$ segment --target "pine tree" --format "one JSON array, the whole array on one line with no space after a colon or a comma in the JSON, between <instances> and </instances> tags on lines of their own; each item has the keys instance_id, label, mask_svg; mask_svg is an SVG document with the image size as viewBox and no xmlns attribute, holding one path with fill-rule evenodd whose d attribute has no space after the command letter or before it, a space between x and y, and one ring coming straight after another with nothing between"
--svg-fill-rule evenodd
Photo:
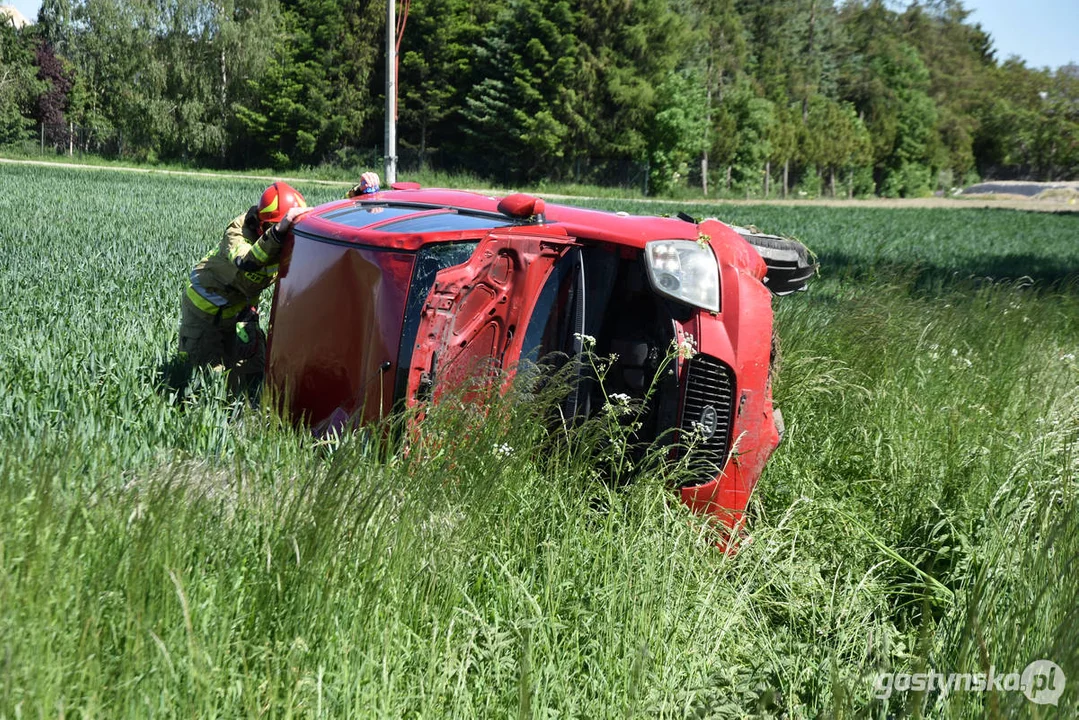
<instances>
[{"instance_id":1,"label":"pine tree","mask_svg":"<svg viewBox=\"0 0 1079 720\"><path fill-rule=\"evenodd\" d=\"M574 120L574 98L571 86L576 65L577 39L566 30L574 28L574 16L565 0L514 0L499 16L483 45L476 48L477 70L482 79L468 95L462 114L477 153L477 168L509 178L531 178L557 171L566 156L567 143Z\"/></svg>"},{"instance_id":2,"label":"pine tree","mask_svg":"<svg viewBox=\"0 0 1079 720\"><path fill-rule=\"evenodd\" d=\"M598 153L604 157L643 160L647 152L647 129L655 121L657 89L681 63L686 49L683 41L687 34L686 22L674 12L665 0L640 0L630 3L619 0L584 0L580 4L577 29L579 65L573 86L576 114L583 120L574 126L574 151Z\"/></svg>"}]
</instances>

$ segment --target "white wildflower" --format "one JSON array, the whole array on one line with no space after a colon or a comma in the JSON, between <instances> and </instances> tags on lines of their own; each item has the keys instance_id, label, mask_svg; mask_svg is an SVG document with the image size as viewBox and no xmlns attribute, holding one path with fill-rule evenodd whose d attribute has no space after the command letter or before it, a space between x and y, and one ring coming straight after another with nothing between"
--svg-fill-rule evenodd
<instances>
[{"instance_id":1,"label":"white wildflower","mask_svg":"<svg viewBox=\"0 0 1079 720\"><path fill-rule=\"evenodd\" d=\"M691 359L696 353L696 344L692 335L686 332L681 341L676 342L675 349L677 355L679 359L686 360Z\"/></svg>"},{"instance_id":2,"label":"white wildflower","mask_svg":"<svg viewBox=\"0 0 1079 720\"><path fill-rule=\"evenodd\" d=\"M966 370L973 367L973 363L966 355L961 355L959 350L953 347L950 352L952 357L951 368L954 370Z\"/></svg>"},{"instance_id":3,"label":"white wildflower","mask_svg":"<svg viewBox=\"0 0 1079 720\"><path fill-rule=\"evenodd\" d=\"M604 406L604 411L616 415L626 415L631 413L630 403L632 399L628 394L622 393L615 393L609 396L609 401Z\"/></svg>"},{"instance_id":4,"label":"white wildflower","mask_svg":"<svg viewBox=\"0 0 1079 720\"><path fill-rule=\"evenodd\" d=\"M506 443L502 443L495 446L493 450L495 454L504 457L508 457L512 455L514 451L513 447Z\"/></svg>"},{"instance_id":5,"label":"white wildflower","mask_svg":"<svg viewBox=\"0 0 1079 720\"><path fill-rule=\"evenodd\" d=\"M578 333L574 333L574 338L580 342L581 342L583 350L589 350L595 347L596 343L596 337L586 334Z\"/></svg>"}]
</instances>

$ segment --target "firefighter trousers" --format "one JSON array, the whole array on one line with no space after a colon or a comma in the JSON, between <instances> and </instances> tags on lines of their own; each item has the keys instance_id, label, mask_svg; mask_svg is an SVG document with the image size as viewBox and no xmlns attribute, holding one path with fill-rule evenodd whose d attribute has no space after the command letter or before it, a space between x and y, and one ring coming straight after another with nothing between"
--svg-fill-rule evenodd
<instances>
[{"instance_id":1,"label":"firefighter trousers","mask_svg":"<svg viewBox=\"0 0 1079 720\"><path fill-rule=\"evenodd\" d=\"M218 371L230 370L237 381L254 380L263 374L266 356L266 336L259 326L257 315L254 320L236 319L222 320L199 309L184 295L181 304L181 320L179 332L179 349L181 354L191 366L205 366Z\"/></svg>"}]
</instances>

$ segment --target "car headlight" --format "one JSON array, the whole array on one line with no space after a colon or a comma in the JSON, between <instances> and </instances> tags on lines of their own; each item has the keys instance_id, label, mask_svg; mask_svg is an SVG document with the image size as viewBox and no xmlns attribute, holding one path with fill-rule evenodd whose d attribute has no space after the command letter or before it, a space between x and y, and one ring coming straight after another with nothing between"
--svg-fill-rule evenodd
<instances>
[{"instance_id":1,"label":"car headlight","mask_svg":"<svg viewBox=\"0 0 1079 720\"><path fill-rule=\"evenodd\" d=\"M645 250L646 263L651 284L657 293L717 313L720 308L719 275L717 262L710 246L701 244L693 240L662 240L647 243Z\"/></svg>"}]
</instances>

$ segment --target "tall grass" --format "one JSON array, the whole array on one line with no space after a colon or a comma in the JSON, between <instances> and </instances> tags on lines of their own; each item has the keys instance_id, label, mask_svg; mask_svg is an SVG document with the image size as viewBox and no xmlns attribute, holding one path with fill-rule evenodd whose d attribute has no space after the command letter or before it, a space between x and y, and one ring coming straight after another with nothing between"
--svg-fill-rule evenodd
<instances>
[{"instance_id":1,"label":"tall grass","mask_svg":"<svg viewBox=\"0 0 1079 720\"><path fill-rule=\"evenodd\" d=\"M989 226L970 211L924 216L827 209L808 215L802 237L823 250L824 275L807 294L776 303L783 355L775 393L788 429L751 502L751 539L734 558L715 550L712 534L666 490L665 469L646 473L630 486L611 486L595 471L612 446L587 440L616 425L585 427L576 445L556 444L539 421L543 402L491 404L486 421L449 404L425 420L423 446L393 453L369 433L321 441L228 394L220 376L202 375L181 394L164 388L158 372L174 344L177 300L188 267L261 189L258 183L0 168L0 215L21 219L0 232L0 717L81 716L749 717L896 716L964 717L1071 716L1079 709L1078 581L1079 291L1062 281L967 281L987 253L1029 237L1027 256L1068 274L1059 250L1077 229L1059 218L995 212ZM874 698L874 677L882 671L1013 672L1040 658L1054 660L1072 681L1056 707L1031 705L1021 693L895 693L887 702ZM929 283L923 270L900 270L879 252L899 234L915 239L919 216L954 229L955 259L925 243L942 271ZM798 224L792 209L771 219L780 231ZM850 259L842 273L828 266L828 256ZM304 187L315 202L336 193ZM860 232L842 238L845 216Z\"/></svg>"}]
</instances>

